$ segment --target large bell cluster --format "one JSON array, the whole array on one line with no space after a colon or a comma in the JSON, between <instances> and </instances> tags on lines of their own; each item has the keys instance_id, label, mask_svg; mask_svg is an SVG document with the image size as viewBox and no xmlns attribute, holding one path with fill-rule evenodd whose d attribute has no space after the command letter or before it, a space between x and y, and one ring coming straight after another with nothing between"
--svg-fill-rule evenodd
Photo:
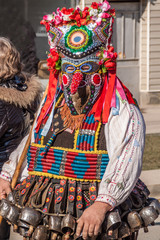
<instances>
[{"instance_id":1,"label":"large bell cluster","mask_svg":"<svg viewBox=\"0 0 160 240\"><path fill-rule=\"evenodd\" d=\"M65 240L74 239L78 240L81 236L75 236L76 224L76 220L70 213L62 214L44 214L38 210L27 207L23 207L21 208L15 204L15 201L12 193L10 193L7 199L2 199L0 203L0 215L5 219L12 225L15 232L17 232L25 238L23 239L40 240ZM122 204L106 214L106 216L102 226L102 233L96 239L122 239L128 236L132 235L133 232L137 232L141 228L143 228L146 233L149 225L154 225L154 222L160 213L160 204L158 200L154 198L148 198L145 204L138 202L139 198L135 199L129 197Z\"/></svg>"}]
</instances>

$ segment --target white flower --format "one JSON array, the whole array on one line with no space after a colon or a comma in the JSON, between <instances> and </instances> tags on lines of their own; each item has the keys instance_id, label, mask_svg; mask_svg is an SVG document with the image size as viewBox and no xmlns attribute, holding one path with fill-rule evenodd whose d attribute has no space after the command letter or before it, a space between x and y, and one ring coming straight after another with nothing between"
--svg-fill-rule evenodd
<instances>
[{"instance_id":1,"label":"white flower","mask_svg":"<svg viewBox=\"0 0 160 240\"><path fill-rule=\"evenodd\" d=\"M43 19L49 21L51 21L53 18L54 17L50 14L43 16Z\"/></svg>"},{"instance_id":2,"label":"white flower","mask_svg":"<svg viewBox=\"0 0 160 240\"><path fill-rule=\"evenodd\" d=\"M99 3L99 7L102 11L103 12L108 11L110 8L109 2L105 0L103 3Z\"/></svg>"},{"instance_id":3,"label":"white flower","mask_svg":"<svg viewBox=\"0 0 160 240\"><path fill-rule=\"evenodd\" d=\"M98 9L91 9L90 12L90 16L97 16L98 14Z\"/></svg>"},{"instance_id":4,"label":"white flower","mask_svg":"<svg viewBox=\"0 0 160 240\"><path fill-rule=\"evenodd\" d=\"M63 20L66 21L71 21L70 17L69 19L70 15L71 15L73 14L67 15L62 13L63 17Z\"/></svg>"}]
</instances>

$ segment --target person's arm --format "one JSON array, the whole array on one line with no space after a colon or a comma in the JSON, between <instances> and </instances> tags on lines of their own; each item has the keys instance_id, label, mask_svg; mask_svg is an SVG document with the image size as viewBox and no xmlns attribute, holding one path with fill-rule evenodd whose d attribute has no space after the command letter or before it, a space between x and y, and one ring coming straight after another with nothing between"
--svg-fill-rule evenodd
<instances>
[{"instance_id":1,"label":"person's arm","mask_svg":"<svg viewBox=\"0 0 160 240\"><path fill-rule=\"evenodd\" d=\"M106 212L109 211L124 201L128 196L132 190L135 185L138 178L141 172L143 151L144 147L145 129L143 118L139 110L135 106L120 102L120 106L119 110L113 112L112 108L108 121L105 127L105 134L108 152L110 160L102 180L100 184L98 196L94 204L85 210L78 222L76 234L79 236L82 230L83 238L86 239L88 234L90 236L97 235L104 220Z\"/></svg>"},{"instance_id":2,"label":"person's arm","mask_svg":"<svg viewBox=\"0 0 160 240\"><path fill-rule=\"evenodd\" d=\"M135 105L130 105L127 103L122 103L120 100L120 106L119 115L113 116L113 108L110 115L109 120L105 127L105 133L107 145L107 148L110 160L102 180L100 184L98 196L96 200L97 201L108 203L114 208L116 206L120 204L127 198L134 187L140 175L142 166L142 161L145 139L145 126L144 121L142 115L139 110Z\"/></svg>"}]
</instances>

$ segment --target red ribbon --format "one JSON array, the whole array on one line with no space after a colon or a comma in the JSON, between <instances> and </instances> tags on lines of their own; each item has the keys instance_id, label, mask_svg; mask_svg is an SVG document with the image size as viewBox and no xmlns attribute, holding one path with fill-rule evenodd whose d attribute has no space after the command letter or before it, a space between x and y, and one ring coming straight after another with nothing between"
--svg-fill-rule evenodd
<instances>
[{"instance_id":1,"label":"red ribbon","mask_svg":"<svg viewBox=\"0 0 160 240\"><path fill-rule=\"evenodd\" d=\"M109 112L110 114L111 102L112 98L115 84L116 74L116 68L113 69L115 70L112 70L108 71L109 79L108 84L108 88L105 96L103 109L102 116L102 121L103 123L107 123L108 122Z\"/></svg>"},{"instance_id":2,"label":"red ribbon","mask_svg":"<svg viewBox=\"0 0 160 240\"><path fill-rule=\"evenodd\" d=\"M38 130L39 131L42 121L44 118L47 112L48 110L49 112L49 108L55 96L57 85L58 79L58 75L57 70L50 70L49 83L47 97L46 101L44 105L41 110L40 114L37 120L37 125L35 129L37 134Z\"/></svg>"},{"instance_id":3,"label":"red ribbon","mask_svg":"<svg viewBox=\"0 0 160 240\"><path fill-rule=\"evenodd\" d=\"M102 122L107 124L110 111L111 106L111 102L114 89L116 76L116 68L113 69L115 70L112 70L108 71L109 80L106 73L104 84L101 94L96 102L93 107L91 111L91 113L95 113L95 120L96 120L100 121L102 118ZM107 87L108 84L108 89Z\"/></svg>"}]
</instances>

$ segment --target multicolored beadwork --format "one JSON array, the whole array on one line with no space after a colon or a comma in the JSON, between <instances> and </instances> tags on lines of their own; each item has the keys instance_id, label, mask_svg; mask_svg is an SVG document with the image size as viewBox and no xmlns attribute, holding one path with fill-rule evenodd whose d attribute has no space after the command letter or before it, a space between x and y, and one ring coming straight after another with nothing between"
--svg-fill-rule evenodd
<instances>
[{"instance_id":1,"label":"multicolored beadwork","mask_svg":"<svg viewBox=\"0 0 160 240\"><path fill-rule=\"evenodd\" d=\"M79 27L75 25L73 26L72 26L69 32L67 32L64 38L65 38L65 47L69 49L70 51L74 53L79 52L84 52L88 47L88 46L92 45L93 42L92 37L92 31L90 30L85 26L83 26Z\"/></svg>"}]
</instances>

